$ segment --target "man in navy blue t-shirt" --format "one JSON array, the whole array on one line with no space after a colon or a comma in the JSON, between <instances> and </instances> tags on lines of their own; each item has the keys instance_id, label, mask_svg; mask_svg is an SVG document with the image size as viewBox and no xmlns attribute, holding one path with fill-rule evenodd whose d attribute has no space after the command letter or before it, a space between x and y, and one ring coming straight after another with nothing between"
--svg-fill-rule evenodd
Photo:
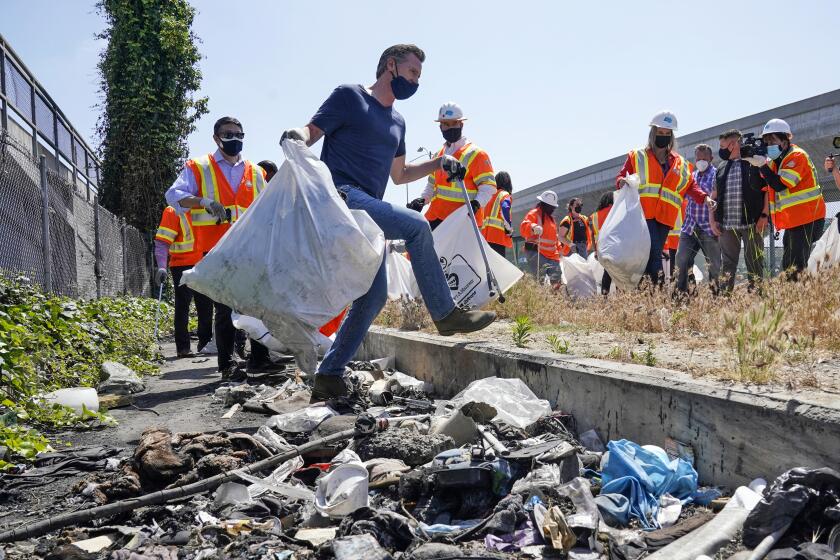
<instances>
[{"instance_id":1,"label":"man in navy blue t-shirt","mask_svg":"<svg viewBox=\"0 0 840 560\"><path fill-rule=\"evenodd\" d=\"M421 293L438 330L443 336L485 329L495 318L495 312L465 311L455 305L435 251L429 224L419 213L382 201L389 176L395 184L405 184L425 177L440 167L449 173L459 172L462 164L448 154L420 164L406 164L405 121L393 106L395 100L407 99L417 90L425 55L416 45L396 45L384 50L377 67L376 81L372 86L342 85L336 88L306 126L284 132L281 139L300 140L311 146L324 136L321 158L330 170L336 187L343 193L350 208L365 210L384 232L386 239L404 239ZM356 353L373 321L385 304L387 297L387 277L384 260L368 292L354 302L337 335L334 343L322 362L316 375L311 402L346 396L350 390L344 376L346 366Z\"/></svg>"}]
</instances>

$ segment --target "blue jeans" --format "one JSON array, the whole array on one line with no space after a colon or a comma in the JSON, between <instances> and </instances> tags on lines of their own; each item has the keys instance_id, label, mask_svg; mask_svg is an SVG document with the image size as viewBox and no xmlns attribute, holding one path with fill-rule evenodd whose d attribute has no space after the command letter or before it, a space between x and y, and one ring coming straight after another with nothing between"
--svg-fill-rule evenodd
<instances>
[{"instance_id":1,"label":"blue jeans","mask_svg":"<svg viewBox=\"0 0 840 560\"><path fill-rule=\"evenodd\" d=\"M350 209L364 210L382 230L387 240L404 239L410 255L414 274L424 301L433 320L441 320L454 310L455 304L434 247L432 233L428 222L420 213L376 199L354 185L339 185L337 189L346 195L346 203ZM354 356L374 320L386 303L387 297L387 274L384 259L368 292L354 301L336 336L335 341L321 363L317 373L325 375L343 375L346 365ZM340 282L340 277L334 280Z\"/></svg>"},{"instance_id":2,"label":"blue jeans","mask_svg":"<svg viewBox=\"0 0 840 560\"><path fill-rule=\"evenodd\" d=\"M649 258L644 274L643 278L648 278L652 285L662 285L664 282L664 275L662 259L662 252L671 228L653 219L646 220L651 240Z\"/></svg>"}]
</instances>

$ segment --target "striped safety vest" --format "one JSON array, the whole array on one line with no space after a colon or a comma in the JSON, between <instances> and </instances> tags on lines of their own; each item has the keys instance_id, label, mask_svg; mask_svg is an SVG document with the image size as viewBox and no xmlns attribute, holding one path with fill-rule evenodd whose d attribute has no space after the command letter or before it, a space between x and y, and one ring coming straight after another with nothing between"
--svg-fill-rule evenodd
<instances>
[{"instance_id":1,"label":"striped safety vest","mask_svg":"<svg viewBox=\"0 0 840 560\"><path fill-rule=\"evenodd\" d=\"M466 189L469 200L474 200L478 192L478 187L484 184L496 187L494 172L488 156L481 148L467 140L464 145L452 154L466 169L466 175L463 182ZM438 220L443 220L465 202L463 192L460 185L457 181L448 181L446 172L440 168L430 175L428 180L433 188L433 194L426 217L429 221ZM446 148L441 148L436 157L444 155Z\"/></svg>"},{"instance_id":2,"label":"striped safety vest","mask_svg":"<svg viewBox=\"0 0 840 560\"><path fill-rule=\"evenodd\" d=\"M180 214L172 207L168 206L164 209L160 223L155 235L156 241L161 241L169 246L170 266L190 266L196 264L201 258L201 253L196 250L195 237L191 222L191 215L187 212Z\"/></svg>"},{"instance_id":3,"label":"striped safety vest","mask_svg":"<svg viewBox=\"0 0 840 560\"><path fill-rule=\"evenodd\" d=\"M485 215L482 232L485 238L488 242L509 247L513 246L511 237L507 233L506 225L502 211L502 201L511 199L511 194L499 188L491 200L487 205L484 210Z\"/></svg>"},{"instance_id":4,"label":"striped safety vest","mask_svg":"<svg viewBox=\"0 0 840 560\"><path fill-rule=\"evenodd\" d=\"M825 217L826 213L825 203L820 184L817 181L817 174L813 164L807 153L796 145L792 145L790 150L784 157L778 170L775 159L767 162L772 170L778 174L782 182L787 188L782 191L769 190L769 206L773 219L774 227L779 230L791 228L810 223Z\"/></svg>"},{"instance_id":5,"label":"striped safety vest","mask_svg":"<svg viewBox=\"0 0 840 560\"><path fill-rule=\"evenodd\" d=\"M646 219L655 219L659 222L673 228L678 218L683 199L683 194L692 180L692 174L691 164L678 154L673 153L673 164L663 178L662 167L650 149L632 151L627 155L633 163L634 172L638 174L640 179L639 192L643 211Z\"/></svg>"}]
</instances>

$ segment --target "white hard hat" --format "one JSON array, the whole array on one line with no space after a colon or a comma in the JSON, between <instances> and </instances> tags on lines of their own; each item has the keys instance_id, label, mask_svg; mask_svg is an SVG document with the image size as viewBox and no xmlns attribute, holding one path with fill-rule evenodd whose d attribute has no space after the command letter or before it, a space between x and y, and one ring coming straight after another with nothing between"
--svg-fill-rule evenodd
<instances>
[{"instance_id":1,"label":"white hard hat","mask_svg":"<svg viewBox=\"0 0 840 560\"><path fill-rule=\"evenodd\" d=\"M438 118L436 122L447 120L467 120L464 116L463 112L459 105L453 102L449 102L442 105L439 110Z\"/></svg>"},{"instance_id":2,"label":"white hard hat","mask_svg":"<svg viewBox=\"0 0 840 560\"><path fill-rule=\"evenodd\" d=\"M673 112L667 110L663 110L654 115L651 120L650 125L671 130L676 131L678 127L676 117Z\"/></svg>"},{"instance_id":3,"label":"white hard hat","mask_svg":"<svg viewBox=\"0 0 840 560\"><path fill-rule=\"evenodd\" d=\"M763 136L767 134L778 133L784 133L790 135L791 131L790 127L787 122L781 119L770 119L764 126L761 135Z\"/></svg>"},{"instance_id":4,"label":"white hard hat","mask_svg":"<svg viewBox=\"0 0 840 560\"><path fill-rule=\"evenodd\" d=\"M557 194L553 191L548 190L543 192L542 194L537 197L537 200L555 207L559 206L558 205L558 198Z\"/></svg>"}]
</instances>

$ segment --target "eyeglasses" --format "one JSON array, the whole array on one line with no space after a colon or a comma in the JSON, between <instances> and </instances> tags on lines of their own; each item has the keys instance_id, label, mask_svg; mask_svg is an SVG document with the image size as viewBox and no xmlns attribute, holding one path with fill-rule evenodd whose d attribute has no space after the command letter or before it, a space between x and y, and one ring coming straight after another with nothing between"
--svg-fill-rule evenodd
<instances>
[{"instance_id":1,"label":"eyeglasses","mask_svg":"<svg viewBox=\"0 0 840 560\"><path fill-rule=\"evenodd\" d=\"M242 132L225 132L218 135L222 140L243 139L245 134Z\"/></svg>"}]
</instances>

